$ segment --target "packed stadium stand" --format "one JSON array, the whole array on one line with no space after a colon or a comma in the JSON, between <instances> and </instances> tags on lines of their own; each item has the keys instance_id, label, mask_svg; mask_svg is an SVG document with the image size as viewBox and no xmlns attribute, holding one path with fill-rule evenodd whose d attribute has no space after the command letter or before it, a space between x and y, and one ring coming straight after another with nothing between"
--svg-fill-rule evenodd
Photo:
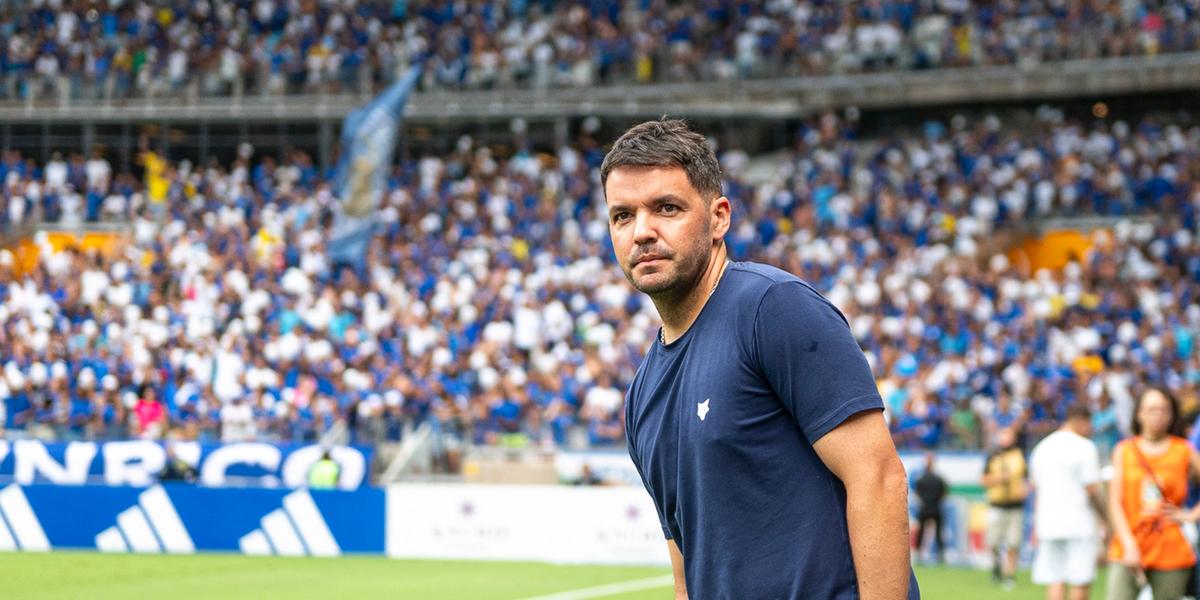
<instances>
[{"instance_id":1,"label":"packed stadium stand","mask_svg":"<svg viewBox=\"0 0 1200 600\"><path fill-rule=\"evenodd\" d=\"M60 0L8 7L0 28L0 348L0 421L12 435L51 439L155 439L315 441L339 427L354 444L390 444L423 423L449 444L587 448L623 445L622 395L659 323L653 305L630 288L613 261L597 173L608 140L625 124L666 112L701 118L717 147L734 211L730 255L778 265L807 279L842 309L875 371L899 447L986 449L991 431L1024 418L1031 438L1048 432L1073 401L1095 404L1098 441L1109 447L1127 428L1133 386L1164 383L1197 408L1200 251L1195 240L1200 194L1200 127L1194 113L1178 112L1179 96L1200 87L1200 6L1195 1L969 2L948 1L814 2L403 2L76 2ZM338 156L334 133L343 116L419 62L426 64L387 184L364 270L337 269L328 255L329 230L341 208L332 183Z\"/></svg>"},{"instance_id":2,"label":"packed stadium stand","mask_svg":"<svg viewBox=\"0 0 1200 600\"><path fill-rule=\"evenodd\" d=\"M113 169L103 157L59 156L42 165L11 150L0 164L7 228L37 214L43 224L128 221L130 240L114 252L71 249L60 253L44 232L22 256L0 250L0 340L9 350L0 384L5 427L45 439L159 438L312 441L343 419L359 444L398 440L405 421L428 422L443 436L468 444L621 445L623 392L659 322L652 305L629 287L613 261L596 171L603 152L587 137L546 154L522 148L502 157L464 137L452 153L402 160L391 174L365 272L332 271L325 244L335 208L328 177L300 150L284 158L247 156L228 164L165 161L148 149L140 156L148 181ZM731 257L772 263L802 275L842 308L878 377L900 447L980 448L991 431L1027 414L1029 435L1051 431L1071 402L1096 402L1109 444L1127 424L1131 385L1141 381L1167 385L1196 405L1199 248L1194 238L1200 195L1200 127L1187 118L1081 122L1044 106L1027 123L959 116L888 135L864 136L854 120L828 113L801 123L789 147L765 155L721 148L726 193L735 205ZM1114 227L1067 240L1078 253L1047 260L996 242L1030 222L1050 218L1108 218Z\"/></svg>"},{"instance_id":3,"label":"packed stadium stand","mask_svg":"<svg viewBox=\"0 0 1200 600\"><path fill-rule=\"evenodd\" d=\"M769 2L714 0L691 2L592 0L587 2L515 1L457 2L391 0L332 2L265 0L218 2L76 1L34 2L3 24L4 47L0 47L0 98L63 97L117 99L129 97L370 92L397 79L413 63L429 55L425 89L487 89L509 87L589 87L603 84L709 80L997 65L1029 65L1063 60L1162 54L1200 50L1200 5L1186 0L1161 2L1096 0L1069 2L1018 0L973 3L960 0L892 0L864 2L774 0Z\"/></svg>"}]
</instances>

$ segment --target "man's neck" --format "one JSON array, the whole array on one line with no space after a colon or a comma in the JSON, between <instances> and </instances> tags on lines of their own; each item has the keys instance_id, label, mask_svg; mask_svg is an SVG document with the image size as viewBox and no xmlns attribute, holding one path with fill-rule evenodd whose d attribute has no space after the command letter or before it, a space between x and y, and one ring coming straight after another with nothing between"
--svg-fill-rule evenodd
<instances>
[{"instance_id":1,"label":"man's neck","mask_svg":"<svg viewBox=\"0 0 1200 600\"><path fill-rule=\"evenodd\" d=\"M699 279L691 288L679 295L664 294L651 297L663 323L663 335L665 343L671 343L683 335L694 322L719 282L727 261L726 245L722 244L712 250L707 264Z\"/></svg>"}]
</instances>

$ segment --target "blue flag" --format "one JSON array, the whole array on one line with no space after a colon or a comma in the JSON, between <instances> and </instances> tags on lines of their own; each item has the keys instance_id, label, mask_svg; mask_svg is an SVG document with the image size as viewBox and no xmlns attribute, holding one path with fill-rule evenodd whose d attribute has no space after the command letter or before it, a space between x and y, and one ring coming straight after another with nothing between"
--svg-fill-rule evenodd
<instances>
[{"instance_id":1,"label":"blue flag","mask_svg":"<svg viewBox=\"0 0 1200 600\"><path fill-rule=\"evenodd\" d=\"M361 273L364 269L368 245L373 231L373 218L385 190L388 171L391 166L400 122L405 105L421 74L421 66L413 66L404 77L366 105L351 112L344 121L341 138L341 154L334 181L334 191L343 206L335 221L329 247L332 264L350 264Z\"/></svg>"}]
</instances>

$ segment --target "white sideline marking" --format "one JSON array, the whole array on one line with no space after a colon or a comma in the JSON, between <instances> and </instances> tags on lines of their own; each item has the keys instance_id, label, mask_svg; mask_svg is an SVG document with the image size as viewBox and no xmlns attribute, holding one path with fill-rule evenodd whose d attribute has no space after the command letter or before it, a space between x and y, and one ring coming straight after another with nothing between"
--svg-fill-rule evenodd
<instances>
[{"instance_id":1,"label":"white sideline marking","mask_svg":"<svg viewBox=\"0 0 1200 600\"><path fill-rule=\"evenodd\" d=\"M548 595L533 597L524 600L582 600L607 596L629 592L659 588L674 585L674 575L663 575L654 577L585 588Z\"/></svg>"}]
</instances>

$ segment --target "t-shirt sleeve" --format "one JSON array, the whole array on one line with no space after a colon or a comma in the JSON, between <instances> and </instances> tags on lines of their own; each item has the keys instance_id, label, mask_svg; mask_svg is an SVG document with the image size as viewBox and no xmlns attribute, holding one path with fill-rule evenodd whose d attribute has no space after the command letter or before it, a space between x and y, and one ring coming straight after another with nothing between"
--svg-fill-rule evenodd
<instances>
[{"instance_id":1,"label":"t-shirt sleeve","mask_svg":"<svg viewBox=\"0 0 1200 600\"><path fill-rule=\"evenodd\" d=\"M755 320L755 350L762 373L788 409L810 443L814 443L853 415L868 410L883 410L883 404L865 356L855 340L843 315L830 303L809 287L798 281L788 281L773 284L761 299Z\"/></svg>"}]
</instances>

